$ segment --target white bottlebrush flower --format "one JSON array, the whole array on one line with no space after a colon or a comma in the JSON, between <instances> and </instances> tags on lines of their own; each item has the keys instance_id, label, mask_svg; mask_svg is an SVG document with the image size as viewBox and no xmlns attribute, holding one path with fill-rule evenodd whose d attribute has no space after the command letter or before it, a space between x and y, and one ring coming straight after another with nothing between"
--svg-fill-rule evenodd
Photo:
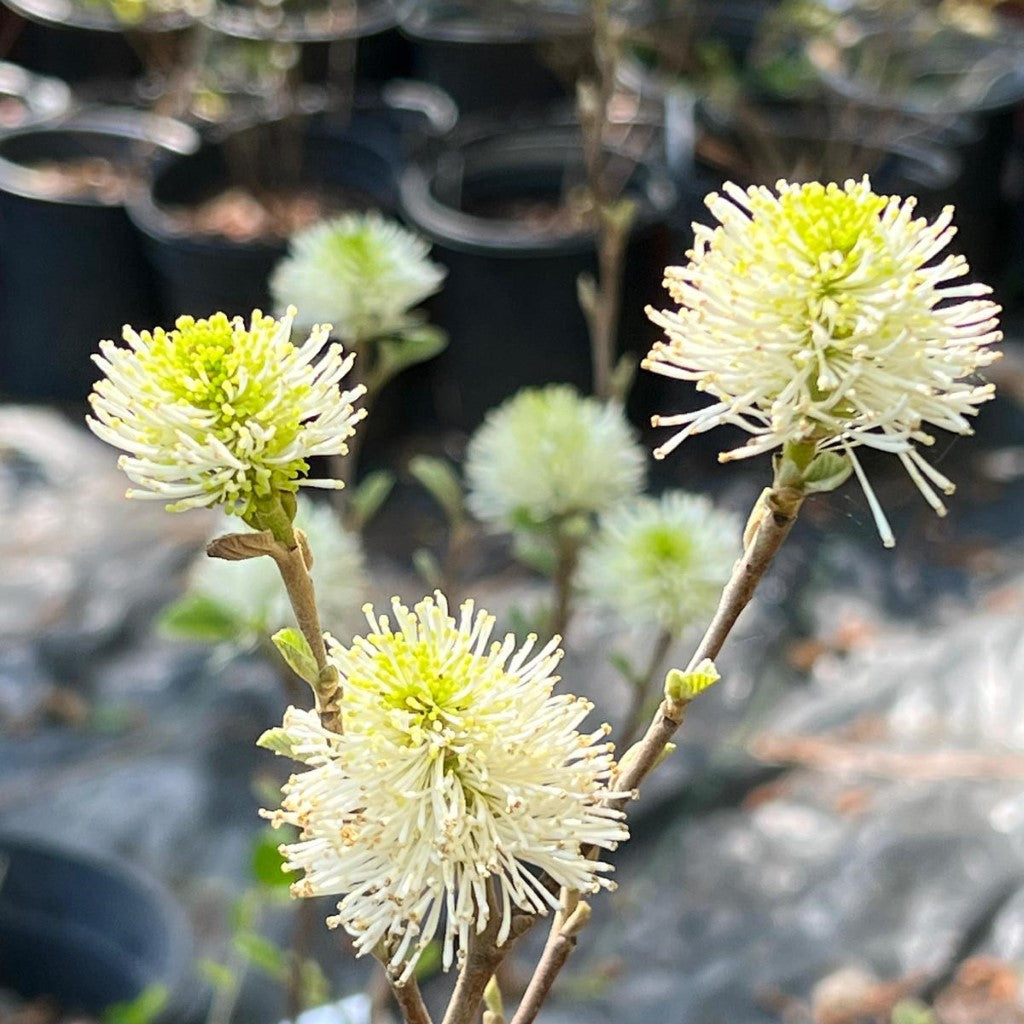
<instances>
[{"instance_id":1,"label":"white bottlebrush flower","mask_svg":"<svg viewBox=\"0 0 1024 1024\"><path fill-rule=\"evenodd\" d=\"M721 455L722 461L755 455L792 442L812 442L818 451L833 449L847 456L864 489L884 542L892 544L892 534L853 449L861 445L896 454L927 501L942 515L945 510L934 488L952 494L953 484L923 459L916 445L932 445L931 426L962 434L971 433L967 417L993 395L993 386L972 382L973 373L999 356L987 346L1000 339L996 318L1000 308L983 297L991 290L979 283L954 283L969 271L962 255L938 256L954 235L951 206L932 223L914 217L915 199L875 195L866 179L839 185L777 183L776 192L762 186L743 190L731 183L705 200L720 226L697 225L688 265L666 269L666 285L680 309L648 313L668 334L668 343L657 343L643 365L652 371L695 383L718 401L698 411L653 418L655 424L681 428L654 455L663 457L689 436L729 422L754 435L745 445Z\"/></svg>"},{"instance_id":2,"label":"white bottlebrush flower","mask_svg":"<svg viewBox=\"0 0 1024 1024\"><path fill-rule=\"evenodd\" d=\"M218 312L208 319L178 318L174 330L137 331L124 327L125 348L104 340L94 360L106 376L95 384L90 400L96 418L87 417L88 425L99 438L127 452L118 464L138 487L128 491L128 497L170 500L169 510L221 505L230 514L248 517L258 500L279 492L294 492L299 485L340 487L338 480L305 480L310 456L345 454L347 440L364 413L351 405L364 392L361 386L342 392L339 383L351 367L353 356L343 357L340 345L328 345L330 325L317 326L300 347L290 341L295 309L290 309L280 321L255 311L249 325Z\"/></svg>"},{"instance_id":3,"label":"white bottlebrush flower","mask_svg":"<svg viewBox=\"0 0 1024 1024\"><path fill-rule=\"evenodd\" d=\"M260 742L309 766L287 782L281 810L263 813L275 824L289 823L301 828L300 841L282 847L287 869L306 872L292 887L294 896L339 895L338 912L327 923L347 929L360 956L386 943L389 968L404 981L409 978L422 951L440 930L445 968L464 956L471 938L489 920L488 889L493 886L500 944L508 938L514 909L543 914L558 901L538 880L540 872L557 884L582 893L610 887L609 865L584 855L590 844L610 850L629 836L621 813L605 803L621 795L606 789L614 764L606 726L582 736L576 729L593 706L583 698L552 694L560 652L555 638L536 652L534 635L517 651L514 636L490 643L494 618L466 601L456 622L440 592L410 610L393 599L393 619L366 609L371 631L347 649L333 642L330 655L343 685L343 734L325 731L315 713L289 708L281 730L273 730Z\"/></svg>"},{"instance_id":4,"label":"white bottlebrush flower","mask_svg":"<svg viewBox=\"0 0 1024 1024\"><path fill-rule=\"evenodd\" d=\"M542 524L563 516L598 513L641 491L644 481L646 457L620 407L582 396L569 385L550 385L543 388L522 390L490 413L469 442L465 465L468 507L481 521L510 531L525 523Z\"/></svg>"},{"instance_id":5,"label":"white bottlebrush flower","mask_svg":"<svg viewBox=\"0 0 1024 1024\"><path fill-rule=\"evenodd\" d=\"M313 558L310 574L315 588L319 616L326 629L339 632L344 623L351 623L365 600L366 582L362 547L358 536L345 529L331 506L299 496L294 525L305 532ZM234 561L212 558L203 553L198 557L190 578L189 592L212 600L239 625L247 638L266 638L281 629L295 626L295 618L276 564L267 556ZM225 516L213 533L214 537L239 530L240 523Z\"/></svg>"},{"instance_id":6,"label":"white bottlebrush flower","mask_svg":"<svg viewBox=\"0 0 1024 1024\"><path fill-rule=\"evenodd\" d=\"M331 321L337 335L349 345L391 333L404 327L410 310L439 289L447 271L428 259L429 242L376 212L367 213L351 213L311 226L292 237L287 255L275 268L270 279L271 294L280 309L293 302L304 312L299 328L321 321Z\"/></svg>"},{"instance_id":7,"label":"white bottlebrush flower","mask_svg":"<svg viewBox=\"0 0 1024 1024\"><path fill-rule=\"evenodd\" d=\"M685 628L711 615L740 551L741 522L737 517L719 510L705 497L677 491L667 492L658 498L641 497L616 507L601 517L598 531L582 555L577 582L583 594L595 605L611 610L628 622L642 624L652 622L676 636Z\"/></svg>"}]
</instances>

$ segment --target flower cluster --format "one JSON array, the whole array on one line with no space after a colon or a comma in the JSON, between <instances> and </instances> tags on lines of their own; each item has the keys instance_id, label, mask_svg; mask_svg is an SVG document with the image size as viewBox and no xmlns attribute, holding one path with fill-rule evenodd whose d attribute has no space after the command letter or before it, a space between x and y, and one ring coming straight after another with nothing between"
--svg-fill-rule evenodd
<instances>
[{"instance_id":1,"label":"flower cluster","mask_svg":"<svg viewBox=\"0 0 1024 1024\"><path fill-rule=\"evenodd\" d=\"M543 524L567 515L598 513L642 490L646 457L619 407L582 396L568 385L551 385L544 388L523 390L491 412L469 442L465 465L468 507L481 521L510 531L526 524Z\"/></svg>"},{"instance_id":2,"label":"flower cluster","mask_svg":"<svg viewBox=\"0 0 1024 1024\"><path fill-rule=\"evenodd\" d=\"M445 969L465 954L471 935L484 929L492 912L500 915L497 942L508 939L515 909L541 915L558 902L538 878L541 872L557 886L585 892L611 887L608 864L587 857L587 846L611 849L628 836L623 813L607 804L621 795L607 790L614 764L606 726L582 736L576 729L592 707L586 700L552 693L561 654L554 639L536 651L534 635L517 651L514 636L490 642L494 618L466 601L456 622L440 593L410 609L393 600L393 621L366 608L370 631L347 647L332 643L331 656L344 688L343 734L325 731L315 713L288 709L282 729L272 730L261 742L307 765L286 784L282 809L264 814L275 824L289 823L301 828L300 841L282 847L287 869L306 872L291 888L296 896L341 895L337 913L327 924L344 927L354 938L359 955L386 947L389 967L402 981L409 978L421 953L440 929ZM487 893L492 885L496 896L492 908Z\"/></svg>"},{"instance_id":3,"label":"flower cluster","mask_svg":"<svg viewBox=\"0 0 1024 1024\"><path fill-rule=\"evenodd\" d=\"M725 195L711 194L706 201L720 226L697 225L688 265L666 269L666 285L680 309L648 313L667 333L669 342L656 345L643 365L657 373L694 383L718 401L697 411L653 418L656 425L681 427L655 454L661 458L689 436L729 422L753 434L746 444L721 456L723 460L757 455L791 442L812 442L818 451L833 449L845 454L862 484L884 540L891 544L891 533L853 450L862 445L895 454L927 501L941 514L945 510L934 488L950 494L954 485L924 460L916 446L934 443L928 427L969 434L968 417L993 394L992 386L969 382L973 373L998 357L988 346L1002 337L996 329L998 306L983 298L990 290L985 285L953 283L969 272L965 259L955 254L935 260L954 235L948 206L933 223L913 216L915 200L876 195L867 178L838 185L778 183L777 188L724 186Z\"/></svg>"},{"instance_id":4,"label":"flower cluster","mask_svg":"<svg viewBox=\"0 0 1024 1024\"><path fill-rule=\"evenodd\" d=\"M598 532L581 556L578 582L581 592L593 603L617 613L624 621L642 624L653 622L674 636L712 612L740 551L741 524L737 517L716 509L708 498L676 491L663 494L660 498L642 497L609 511L601 517Z\"/></svg>"},{"instance_id":5,"label":"flower cluster","mask_svg":"<svg viewBox=\"0 0 1024 1024\"><path fill-rule=\"evenodd\" d=\"M429 242L375 212L347 214L312 226L292 237L288 255L277 265L270 279L271 292L280 307L294 301L305 313L298 327L310 327L314 321L331 321L338 336L348 344L354 344L401 330L407 324L410 310L439 289L447 271L428 259Z\"/></svg>"},{"instance_id":6,"label":"flower cluster","mask_svg":"<svg viewBox=\"0 0 1024 1024\"><path fill-rule=\"evenodd\" d=\"M340 346L328 344L330 325L315 327L307 341L298 347L290 341L294 308L279 320L254 311L250 323L218 313L208 319L178 318L174 330L124 331L125 348L104 340L94 359L105 375L94 387L90 400L95 417L86 420L96 436L125 451L118 464L138 487L128 491L128 497L170 500L169 510L221 505L227 513L248 517L258 501L281 492L294 492L300 484L328 487L341 486L334 480L306 480L309 457L346 453L346 442L363 413L352 408L363 388L341 392L339 383L351 367L353 356L343 357Z\"/></svg>"}]
</instances>

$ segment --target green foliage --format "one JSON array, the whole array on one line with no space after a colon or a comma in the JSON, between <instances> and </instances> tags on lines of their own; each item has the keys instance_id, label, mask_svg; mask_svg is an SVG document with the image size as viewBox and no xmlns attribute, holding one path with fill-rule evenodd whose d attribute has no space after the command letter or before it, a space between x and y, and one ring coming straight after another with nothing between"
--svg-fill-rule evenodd
<instances>
[{"instance_id":1,"label":"green foliage","mask_svg":"<svg viewBox=\"0 0 1024 1024\"><path fill-rule=\"evenodd\" d=\"M434 975L441 969L442 961L442 949L439 941L434 940L424 949L415 967L415 976L417 980L423 980Z\"/></svg>"},{"instance_id":2,"label":"green foliage","mask_svg":"<svg viewBox=\"0 0 1024 1024\"><path fill-rule=\"evenodd\" d=\"M442 508L449 523L453 526L464 521L466 515L462 485L455 471L447 461L426 455L417 455L410 459L408 466L409 473L426 489Z\"/></svg>"},{"instance_id":3,"label":"green foliage","mask_svg":"<svg viewBox=\"0 0 1024 1024\"><path fill-rule=\"evenodd\" d=\"M683 672L677 669L670 670L665 680L665 695L671 701L678 703L689 702L720 679L720 675L710 659L705 659L691 672Z\"/></svg>"},{"instance_id":4,"label":"green foliage","mask_svg":"<svg viewBox=\"0 0 1024 1024\"><path fill-rule=\"evenodd\" d=\"M359 484L348 491L347 512L347 519L350 526L357 533L362 532L368 523L373 519L392 491L395 481L394 475L388 471L381 469L368 474Z\"/></svg>"},{"instance_id":5,"label":"green foliage","mask_svg":"<svg viewBox=\"0 0 1024 1024\"><path fill-rule=\"evenodd\" d=\"M236 977L234 973L228 966L209 959L202 959L197 962L197 966L202 978L217 990L228 990L234 987L236 983Z\"/></svg>"},{"instance_id":6,"label":"green foliage","mask_svg":"<svg viewBox=\"0 0 1024 1024\"><path fill-rule=\"evenodd\" d=\"M275 727L265 731L256 741L256 745L279 755L296 759L287 731L282 727Z\"/></svg>"},{"instance_id":7,"label":"green foliage","mask_svg":"<svg viewBox=\"0 0 1024 1024\"><path fill-rule=\"evenodd\" d=\"M803 473L804 490L810 493L819 493L832 491L846 481L854 470L848 457L831 451L825 451L816 456Z\"/></svg>"},{"instance_id":8,"label":"green foliage","mask_svg":"<svg viewBox=\"0 0 1024 1024\"><path fill-rule=\"evenodd\" d=\"M924 1003L918 999L908 998L900 1001L893 1007L890 1017L890 1024L936 1024L936 1018L934 1012Z\"/></svg>"},{"instance_id":9,"label":"green foliage","mask_svg":"<svg viewBox=\"0 0 1024 1024\"><path fill-rule=\"evenodd\" d=\"M229 642L238 639L244 631L244 627L227 607L219 602L200 594L188 594L167 606L161 613L157 621L158 628L166 634L207 643Z\"/></svg>"},{"instance_id":10,"label":"green foliage","mask_svg":"<svg viewBox=\"0 0 1024 1024\"><path fill-rule=\"evenodd\" d=\"M270 888L287 888L293 879L283 869L284 859L279 851L282 839L275 830L265 830L254 841L250 856L250 873L255 881Z\"/></svg>"},{"instance_id":11,"label":"green foliage","mask_svg":"<svg viewBox=\"0 0 1024 1024\"><path fill-rule=\"evenodd\" d=\"M372 373L372 382L368 382L371 391L375 392L387 382L403 370L435 357L447 346L448 340L444 331L432 325L413 323L401 332L377 341L375 345L375 361Z\"/></svg>"},{"instance_id":12,"label":"green foliage","mask_svg":"<svg viewBox=\"0 0 1024 1024\"><path fill-rule=\"evenodd\" d=\"M236 933L233 939L233 947L244 957L247 962L277 980L282 982L287 979L289 971L288 954L269 939L253 931L245 930Z\"/></svg>"},{"instance_id":13,"label":"green foliage","mask_svg":"<svg viewBox=\"0 0 1024 1024\"><path fill-rule=\"evenodd\" d=\"M417 573L429 589L443 589L444 577L443 570L436 556L429 549L419 548L414 552L412 557L413 565Z\"/></svg>"},{"instance_id":14,"label":"green foliage","mask_svg":"<svg viewBox=\"0 0 1024 1024\"><path fill-rule=\"evenodd\" d=\"M312 686L316 686L319 681L319 668L305 637L297 628L285 628L274 634L271 639L274 645L293 672ZM260 745L264 745L261 738Z\"/></svg>"},{"instance_id":15,"label":"green foliage","mask_svg":"<svg viewBox=\"0 0 1024 1024\"><path fill-rule=\"evenodd\" d=\"M146 987L135 999L125 1002L112 1004L103 1011L101 1018L102 1024L152 1024L168 1002L169 991L166 985L154 984Z\"/></svg>"}]
</instances>

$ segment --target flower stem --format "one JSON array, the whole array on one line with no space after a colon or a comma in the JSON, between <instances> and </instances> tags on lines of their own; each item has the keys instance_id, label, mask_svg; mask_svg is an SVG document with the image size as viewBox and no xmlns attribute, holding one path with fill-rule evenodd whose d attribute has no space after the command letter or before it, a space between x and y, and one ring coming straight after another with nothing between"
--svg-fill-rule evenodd
<instances>
[{"instance_id":1,"label":"flower stem","mask_svg":"<svg viewBox=\"0 0 1024 1024\"><path fill-rule=\"evenodd\" d=\"M630 679L632 690L630 707L623 721L623 727L617 739L617 748L628 749L637 738L644 724L644 711L650 707L650 692L652 682L662 668L675 636L673 632L663 628L658 634L646 667L641 675Z\"/></svg>"},{"instance_id":2,"label":"flower stem","mask_svg":"<svg viewBox=\"0 0 1024 1024\"><path fill-rule=\"evenodd\" d=\"M777 474L775 485L763 494L755 507L746 546L722 594L717 611L689 664L688 671L692 671L706 658L715 658L794 524L804 499L804 492L796 487L781 485ZM630 756L614 786L620 791L634 791L658 763L667 744L684 720L686 704L674 704L666 698L661 704L642 739L630 749ZM575 945L574 936L557 934L553 929L521 1004L511 1024L531 1024ZM446 1019L445 1024L463 1024L462 1020L450 1022ZM524 932L530 925L533 919L521 927ZM545 877L541 883L548 885L551 880Z\"/></svg>"},{"instance_id":3,"label":"flower stem","mask_svg":"<svg viewBox=\"0 0 1024 1024\"><path fill-rule=\"evenodd\" d=\"M573 615L572 598L573 584L580 551L580 540L569 533L561 522L555 526L555 541L557 552L553 581L555 599L548 631L551 635L564 636Z\"/></svg>"},{"instance_id":4,"label":"flower stem","mask_svg":"<svg viewBox=\"0 0 1024 1024\"><path fill-rule=\"evenodd\" d=\"M277 565L298 625L309 646L319 671L319 678L313 686L316 699L316 707L325 728L338 733L342 733L342 722L339 704L341 695L337 672L328 660L316 601L314 585L309 571L312 565L312 554L301 531L296 531L293 525L293 516L287 511L281 495L275 493L273 500L258 508L255 523L272 534L274 542L268 550ZM286 495L292 502L294 496Z\"/></svg>"},{"instance_id":5,"label":"flower stem","mask_svg":"<svg viewBox=\"0 0 1024 1024\"><path fill-rule=\"evenodd\" d=\"M743 554L734 567L732 575L723 592L715 614L687 667L687 671L692 671L705 659L715 659L739 616L750 601L756 588L792 528L804 499L804 494L796 488L775 486L759 499L760 511L755 507L756 520ZM666 700L662 702L646 733L634 749L628 764L616 784L620 790L634 790L657 763L666 744L682 722L683 715Z\"/></svg>"},{"instance_id":6,"label":"flower stem","mask_svg":"<svg viewBox=\"0 0 1024 1024\"><path fill-rule=\"evenodd\" d=\"M403 985L397 985L388 977L389 985L401 1012L405 1024L432 1024L432 1020L423 1000L416 978L412 978Z\"/></svg>"}]
</instances>

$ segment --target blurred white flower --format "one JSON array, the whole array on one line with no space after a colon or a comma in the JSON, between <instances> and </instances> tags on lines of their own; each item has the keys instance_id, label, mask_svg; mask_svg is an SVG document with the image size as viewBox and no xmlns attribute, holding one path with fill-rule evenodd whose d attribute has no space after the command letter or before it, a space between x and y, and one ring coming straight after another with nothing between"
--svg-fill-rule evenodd
<instances>
[{"instance_id":1,"label":"blurred white flower","mask_svg":"<svg viewBox=\"0 0 1024 1024\"><path fill-rule=\"evenodd\" d=\"M839 185L777 183L777 194L762 186L744 191L731 183L705 200L720 226L695 225L695 241L688 265L666 269L666 285L680 309L648 313L667 332L669 342L656 344L643 366L664 375L694 382L718 401L696 412L654 417L654 424L681 428L654 453L662 458L688 437L728 422L754 435L745 445L721 455L722 460L748 457L794 442L811 442L817 451L833 449L847 456L864 489L884 542L892 544L891 532L853 449L862 445L895 454L930 505L941 515L945 510L934 488L950 494L954 485L923 459L916 446L934 443L928 427L970 434L969 418L993 393L993 386L971 382L973 373L999 356L987 346L1000 339L996 318L999 307L982 297L991 290L982 284L949 284L969 272L962 255L935 259L954 236L950 206L933 223L913 218L915 199L875 195L866 179Z\"/></svg>"},{"instance_id":2,"label":"blurred white flower","mask_svg":"<svg viewBox=\"0 0 1024 1024\"><path fill-rule=\"evenodd\" d=\"M607 806L607 782L614 765L606 725L583 736L576 729L591 709L590 702L566 694L552 695L560 655L556 638L534 653L534 635L517 651L514 636L490 642L494 618L466 601L456 622L440 592L410 610L393 599L393 621L366 608L370 631L347 648L333 643L330 657L341 675L344 734L325 731L315 713L289 708L282 729L271 730L260 742L309 766L286 784L282 810L264 813L276 826L286 822L301 828L301 841L282 847L287 869L306 872L292 887L294 896L341 895L337 914L327 921L350 932L360 956L385 944L389 968L403 980L409 979L424 948L441 931L444 968L465 956L471 936L484 928L489 918L488 889L493 886L500 944L509 937L514 908L544 914L558 899L538 883L539 872L577 892L611 888L609 865L585 856L588 845L611 849L628 837L623 813Z\"/></svg>"},{"instance_id":3,"label":"blurred white flower","mask_svg":"<svg viewBox=\"0 0 1024 1024\"><path fill-rule=\"evenodd\" d=\"M740 554L742 524L738 517L717 509L707 497L670 491L657 498L641 497L612 509L601 517L597 533L582 554L577 582L583 594L593 604L613 611L625 621L641 625L652 622L674 635L710 616Z\"/></svg>"},{"instance_id":4,"label":"blurred white flower","mask_svg":"<svg viewBox=\"0 0 1024 1024\"><path fill-rule=\"evenodd\" d=\"M330 326L316 327L302 346L291 343L293 308L280 321L255 311L248 326L219 312L208 319L180 316L173 330L136 331L124 327L125 348L103 340L95 360L105 376L95 384L90 400L96 418L87 417L88 425L98 437L130 454L120 456L119 465L138 487L127 492L129 498L170 499L169 511L220 505L230 514L249 517L259 501L281 492L294 492L300 485L340 487L338 480L305 480L310 456L345 454L347 440L364 413L351 405L364 393L361 386L342 393L338 384L351 367L352 357L343 358L340 345L327 345Z\"/></svg>"},{"instance_id":5,"label":"blurred white flower","mask_svg":"<svg viewBox=\"0 0 1024 1024\"><path fill-rule=\"evenodd\" d=\"M269 287L279 309L293 303L303 311L297 325L301 330L316 322L332 322L335 334L349 345L398 331L407 324L409 311L439 289L447 270L429 260L429 242L373 211L366 213L350 213L309 227L291 238L288 255L274 268Z\"/></svg>"},{"instance_id":6,"label":"blurred white flower","mask_svg":"<svg viewBox=\"0 0 1024 1024\"><path fill-rule=\"evenodd\" d=\"M550 385L544 388L523 390L491 412L469 442L465 465L468 507L480 521L508 530L547 523L560 517L600 512L643 489L646 457L620 407L582 396L569 385Z\"/></svg>"},{"instance_id":7,"label":"blurred white flower","mask_svg":"<svg viewBox=\"0 0 1024 1024\"><path fill-rule=\"evenodd\" d=\"M198 557L190 578L189 592L212 601L239 626L241 635L247 639L265 639L282 628L294 627L295 619L278 569L272 558L262 556L233 562L204 555ZM352 626L366 597L366 580L363 551L358 536L345 530L331 506L300 496L294 525L305 532L314 559L310 574L315 588L318 610L324 628L336 632ZM224 516L212 536L239 531L238 521Z\"/></svg>"}]
</instances>

